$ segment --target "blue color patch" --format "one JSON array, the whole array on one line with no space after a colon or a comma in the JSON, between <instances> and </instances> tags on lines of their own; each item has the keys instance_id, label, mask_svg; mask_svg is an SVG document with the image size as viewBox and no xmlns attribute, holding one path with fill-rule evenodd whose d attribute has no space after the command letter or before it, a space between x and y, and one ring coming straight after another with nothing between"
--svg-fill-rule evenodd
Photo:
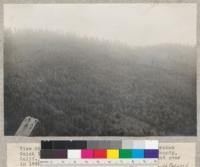
<instances>
[{"instance_id":1,"label":"blue color patch","mask_svg":"<svg viewBox=\"0 0 200 167\"><path fill-rule=\"evenodd\" d=\"M144 158L144 149L133 149L132 152L132 158Z\"/></svg>"}]
</instances>

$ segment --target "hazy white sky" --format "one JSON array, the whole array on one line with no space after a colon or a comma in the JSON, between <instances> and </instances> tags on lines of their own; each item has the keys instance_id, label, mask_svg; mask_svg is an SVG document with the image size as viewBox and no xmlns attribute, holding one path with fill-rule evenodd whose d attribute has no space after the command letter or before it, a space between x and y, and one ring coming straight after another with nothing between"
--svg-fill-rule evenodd
<instances>
[{"instance_id":1,"label":"hazy white sky","mask_svg":"<svg viewBox=\"0 0 200 167\"><path fill-rule=\"evenodd\" d=\"M138 46L153 45L163 43L177 43L195 45L196 43L196 4L178 4L17 4L10 4L4 5L4 25L6 28L29 29L46 29L54 31L59 29L59 32L73 32L82 35L86 35L103 39L120 41L126 43L131 46Z\"/></svg>"}]
</instances>

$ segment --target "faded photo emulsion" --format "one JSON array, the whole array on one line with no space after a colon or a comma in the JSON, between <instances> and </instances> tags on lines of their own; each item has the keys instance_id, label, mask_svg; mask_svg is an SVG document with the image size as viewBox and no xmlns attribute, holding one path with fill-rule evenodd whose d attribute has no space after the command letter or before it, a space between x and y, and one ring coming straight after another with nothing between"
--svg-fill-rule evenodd
<instances>
[{"instance_id":1,"label":"faded photo emulsion","mask_svg":"<svg viewBox=\"0 0 200 167\"><path fill-rule=\"evenodd\" d=\"M169 4L128 4L4 4L4 119L5 135L15 136L195 136L197 123L196 114L196 5L191 3Z\"/></svg>"}]
</instances>

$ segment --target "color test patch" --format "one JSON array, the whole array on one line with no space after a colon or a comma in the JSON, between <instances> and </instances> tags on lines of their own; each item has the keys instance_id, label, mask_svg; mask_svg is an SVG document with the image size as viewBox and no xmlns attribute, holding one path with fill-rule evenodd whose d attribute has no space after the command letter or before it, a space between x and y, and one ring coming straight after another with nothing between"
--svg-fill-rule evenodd
<instances>
[{"instance_id":1,"label":"color test patch","mask_svg":"<svg viewBox=\"0 0 200 167\"><path fill-rule=\"evenodd\" d=\"M119 150L115 149L108 149L107 152L107 158L110 159L118 159L119 157Z\"/></svg>"},{"instance_id":2,"label":"color test patch","mask_svg":"<svg viewBox=\"0 0 200 167\"><path fill-rule=\"evenodd\" d=\"M134 140L133 143L133 145L132 149L145 149L145 145L146 141L144 140Z\"/></svg>"},{"instance_id":3,"label":"color test patch","mask_svg":"<svg viewBox=\"0 0 200 167\"><path fill-rule=\"evenodd\" d=\"M99 149L97 150L93 150L93 154L94 156L92 157L97 158L103 158L103 159L107 158L107 151L104 149Z\"/></svg>"},{"instance_id":4,"label":"color test patch","mask_svg":"<svg viewBox=\"0 0 200 167\"><path fill-rule=\"evenodd\" d=\"M53 150L53 154L54 158L59 159L63 159L67 158L67 150L57 149L59 150Z\"/></svg>"},{"instance_id":5,"label":"color test patch","mask_svg":"<svg viewBox=\"0 0 200 167\"><path fill-rule=\"evenodd\" d=\"M132 150L130 149L120 149L119 152L119 157L122 158L132 158Z\"/></svg>"},{"instance_id":6,"label":"color test patch","mask_svg":"<svg viewBox=\"0 0 200 167\"><path fill-rule=\"evenodd\" d=\"M93 158L94 154L93 156L93 150L89 149L84 149L86 150L81 150L81 158L90 158L88 159Z\"/></svg>"},{"instance_id":7,"label":"color test patch","mask_svg":"<svg viewBox=\"0 0 200 167\"><path fill-rule=\"evenodd\" d=\"M144 158L144 150L142 149L136 149L132 150L132 158Z\"/></svg>"},{"instance_id":8,"label":"color test patch","mask_svg":"<svg viewBox=\"0 0 200 167\"><path fill-rule=\"evenodd\" d=\"M158 147L159 143L158 145L158 140L149 140L145 141L145 149L160 149Z\"/></svg>"},{"instance_id":9,"label":"color test patch","mask_svg":"<svg viewBox=\"0 0 200 167\"><path fill-rule=\"evenodd\" d=\"M40 150L40 158L42 159L46 159L53 158L53 151L50 149L44 149Z\"/></svg>"},{"instance_id":10,"label":"color test patch","mask_svg":"<svg viewBox=\"0 0 200 167\"><path fill-rule=\"evenodd\" d=\"M67 150L68 155L68 159L81 159L81 150Z\"/></svg>"},{"instance_id":11,"label":"color test patch","mask_svg":"<svg viewBox=\"0 0 200 167\"><path fill-rule=\"evenodd\" d=\"M133 147L133 140L123 140L122 143L122 147L120 148L125 149L132 149Z\"/></svg>"},{"instance_id":12,"label":"color test patch","mask_svg":"<svg viewBox=\"0 0 200 167\"><path fill-rule=\"evenodd\" d=\"M40 158L43 159L50 159L48 158L55 159L66 159L67 157L67 150L59 149L52 150L50 149L44 149L40 151Z\"/></svg>"},{"instance_id":13,"label":"color test patch","mask_svg":"<svg viewBox=\"0 0 200 167\"><path fill-rule=\"evenodd\" d=\"M155 149L150 149L152 150L148 149L150 150L144 150L144 158L159 158L159 151Z\"/></svg>"}]
</instances>

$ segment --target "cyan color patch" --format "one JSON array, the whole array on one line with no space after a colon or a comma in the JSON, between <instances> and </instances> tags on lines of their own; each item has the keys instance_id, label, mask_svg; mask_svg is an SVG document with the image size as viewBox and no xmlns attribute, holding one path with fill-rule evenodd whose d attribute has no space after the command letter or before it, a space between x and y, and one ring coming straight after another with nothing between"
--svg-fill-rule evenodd
<instances>
[{"instance_id":1,"label":"cyan color patch","mask_svg":"<svg viewBox=\"0 0 200 167\"><path fill-rule=\"evenodd\" d=\"M144 149L133 149L132 152L132 158L144 158Z\"/></svg>"}]
</instances>

